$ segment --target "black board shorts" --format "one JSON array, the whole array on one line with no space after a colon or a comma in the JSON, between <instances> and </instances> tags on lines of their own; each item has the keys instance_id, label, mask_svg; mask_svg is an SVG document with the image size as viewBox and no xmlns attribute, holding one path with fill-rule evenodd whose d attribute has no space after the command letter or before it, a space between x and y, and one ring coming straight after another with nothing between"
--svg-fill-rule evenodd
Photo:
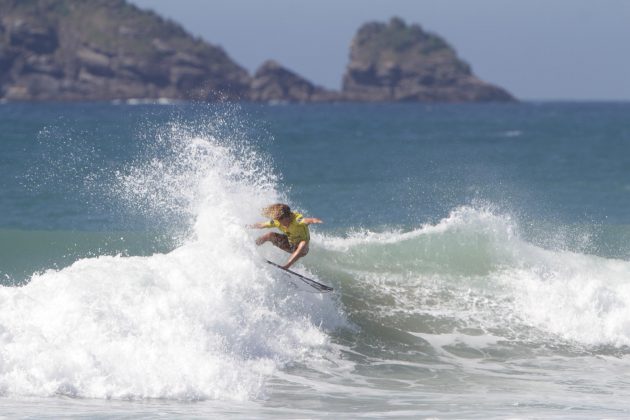
<instances>
[{"instance_id":1,"label":"black board shorts","mask_svg":"<svg viewBox=\"0 0 630 420\"><path fill-rule=\"evenodd\" d=\"M277 234L273 235L272 243L278 247L288 252L293 253L297 248L298 243L291 243L286 234L275 233ZM305 254L309 252L307 251Z\"/></svg>"}]
</instances>

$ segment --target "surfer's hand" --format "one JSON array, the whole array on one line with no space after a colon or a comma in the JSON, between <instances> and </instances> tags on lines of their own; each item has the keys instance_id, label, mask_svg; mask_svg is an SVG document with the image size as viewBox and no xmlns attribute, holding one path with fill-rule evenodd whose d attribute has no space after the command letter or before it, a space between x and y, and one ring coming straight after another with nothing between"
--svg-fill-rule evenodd
<instances>
[{"instance_id":1,"label":"surfer's hand","mask_svg":"<svg viewBox=\"0 0 630 420\"><path fill-rule=\"evenodd\" d=\"M310 224L320 224L324 222L320 219L316 218L306 218L302 220L305 222L303 223Z\"/></svg>"}]
</instances>

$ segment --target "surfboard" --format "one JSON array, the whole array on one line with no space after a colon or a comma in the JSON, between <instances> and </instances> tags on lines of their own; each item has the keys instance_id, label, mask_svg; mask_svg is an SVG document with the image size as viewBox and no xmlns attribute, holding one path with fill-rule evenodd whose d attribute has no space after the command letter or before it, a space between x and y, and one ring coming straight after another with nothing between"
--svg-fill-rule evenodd
<instances>
[{"instance_id":1,"label":"surfboard","mask_svg":"<svg viewBox=\"0 0 630 420\"><path fill-rule=\"evenodd\" d=\"M282 270L285 272L289 273L308 285L309 286L321 293L325 293L330 292L334 290L332 287L325 285L309 278L291 270L283 268L283 267L269 260L264 260L269 264Z\"/></svg>"}]
</instances>

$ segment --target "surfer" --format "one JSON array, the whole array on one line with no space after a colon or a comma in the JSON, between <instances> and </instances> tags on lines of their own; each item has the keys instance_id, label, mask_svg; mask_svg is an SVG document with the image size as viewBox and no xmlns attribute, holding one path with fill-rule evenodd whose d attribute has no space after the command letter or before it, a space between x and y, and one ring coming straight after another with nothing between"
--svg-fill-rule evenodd
<instances>
[{"instance_id":1,"label":"surfer","mask_svg":"<svg viewBox=\"0 0 630 420\"><path fill-rule=\"evenodd\" d=\"M306 255L309 251L309 245L310 237L308 225L324 223L319 218L306 218L301 214L296 212L292 212L289 206L281 203L277 203L264 208L262 212L263 216L270 218L270 221L257 223L249 226L252 228L262 229L267 228L277 228L284 233L270 232L257 238L256 243L259 246L269 241L277 247L291 254L287 262L282 268L288 269L299 259Z\"/></svg>"}]
</instances>

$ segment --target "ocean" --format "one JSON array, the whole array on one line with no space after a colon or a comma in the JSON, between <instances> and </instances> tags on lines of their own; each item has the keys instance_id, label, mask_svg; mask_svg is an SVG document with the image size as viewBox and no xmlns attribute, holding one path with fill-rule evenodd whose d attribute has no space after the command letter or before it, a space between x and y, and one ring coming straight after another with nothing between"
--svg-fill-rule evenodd
<instances>
[{"instance_id":1,"label":"ocean","mask_svg":"<svg viewBox=\"0 0 630 420\"><path fill-rule=\"evenodd\" d=\"M325 104L287 105L140 103L0 104L0 418L154 418L162 415L189 418L630 418L630 103L404 104ZM268 244L258 247L253 242L261 232L246 226L263 220L260 209L273 202L285 202L308 217L320 217L325 223L312 226L310 252L294 269L336 289L330 294L309 293L263 260L283 263L288 255Z\"/></svg>"}]
</instances>

